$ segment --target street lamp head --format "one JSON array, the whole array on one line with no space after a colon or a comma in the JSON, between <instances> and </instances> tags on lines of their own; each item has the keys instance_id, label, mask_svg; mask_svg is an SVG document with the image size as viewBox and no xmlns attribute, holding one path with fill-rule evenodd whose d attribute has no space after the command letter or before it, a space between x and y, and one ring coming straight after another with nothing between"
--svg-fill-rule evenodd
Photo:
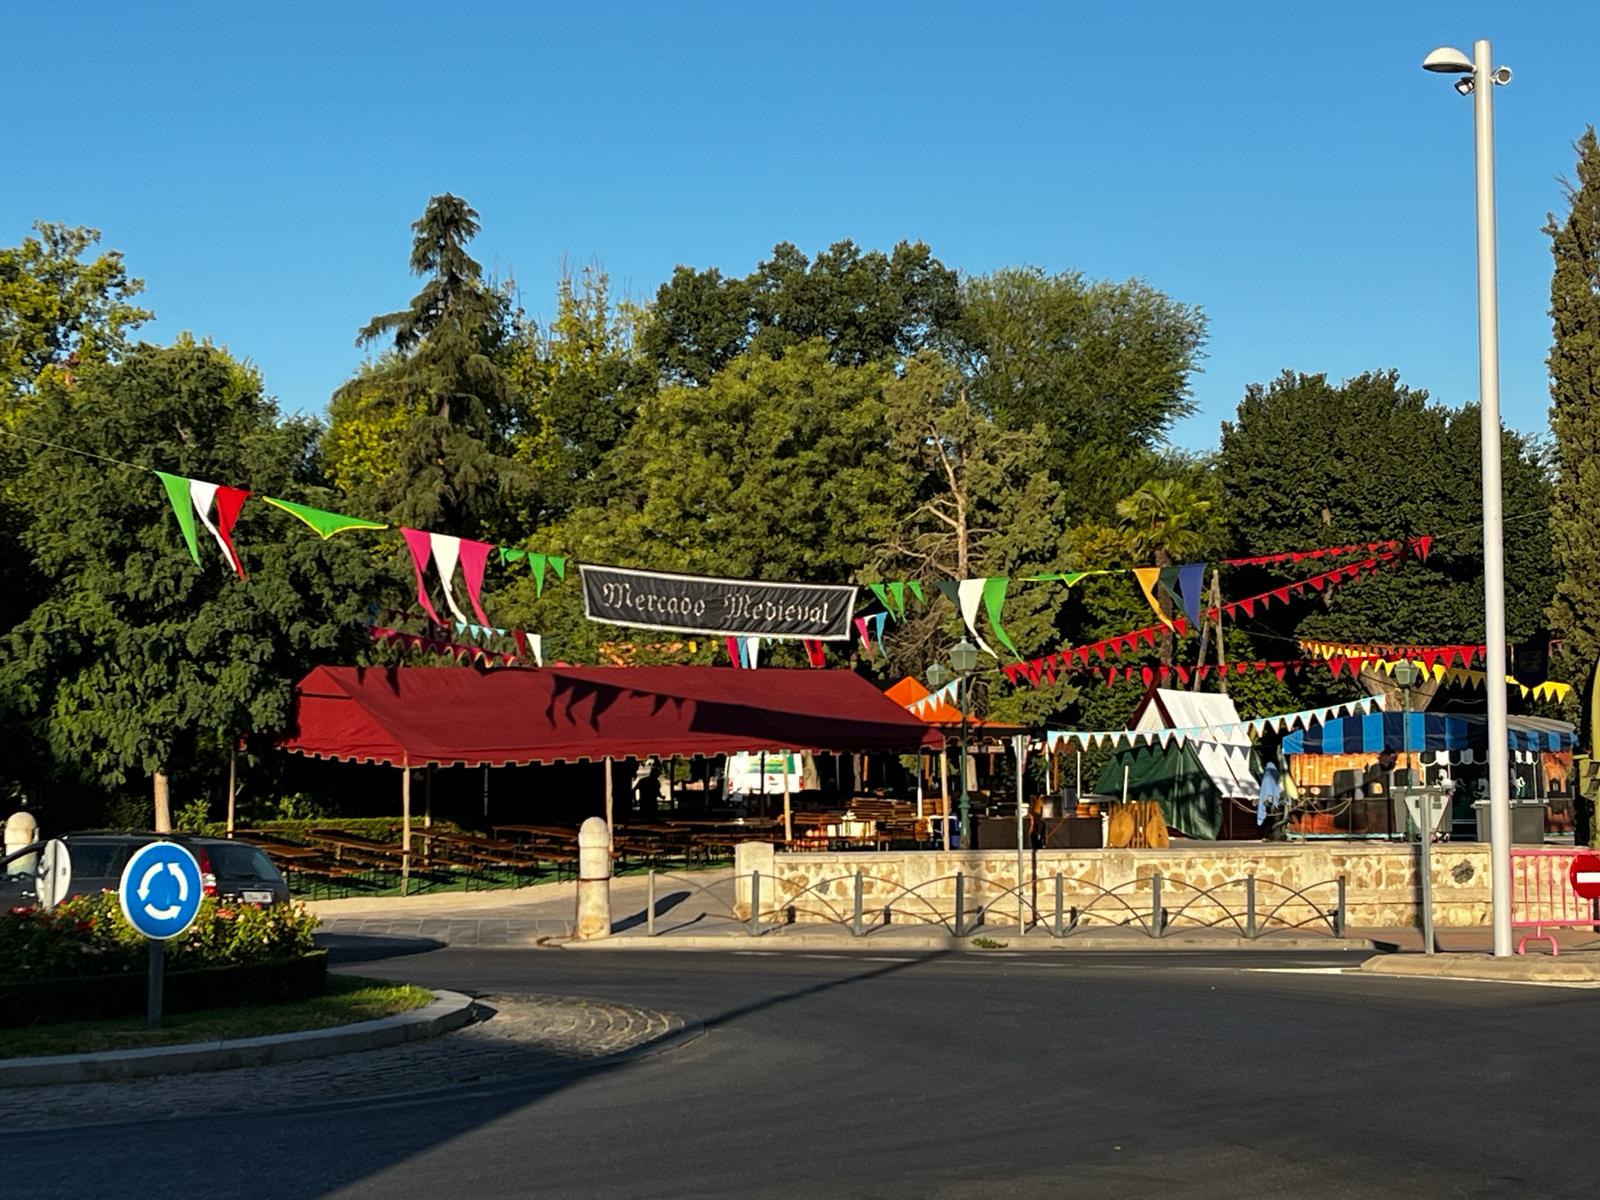
<instances>
[{"instance_id":1,"label":"street lamp head","mask_svg":"<svg viewBox=\"0 0 1600 1200\"><path fill-rule=\"evenodd\" d=\"M1446 74L1471 74L1474 69L1472 60L1464 53L1451 47L1440 47L1429 53L1425 58L1422 64L1423 69L1432 72Z\"/></svg>"},{"instance_id":2,"label":"street lamp head","mask_svg":"<svg viewBox=\"0 0 1600 1200\"><path fill-rule=\"evenodd\" d=\"M1416 685L1419 680L1420 672L1418 668L1414 663L1407 661L1396 663L1393 673L1394 682L1403 690L1408 690Z\"/></svg>"},{"instance_id":3,"label":"street lamp head","mask_svg":"<svg viewBox=\"0 0 1600 1200\"><path fill-rule=\"evenodd\" d=\"M976 668L978 660L978 648L964 638L951 648L949 657L952 668L960 675L964 675L972 671Z\"/></svg>"},{"instance_id":4,"label":"street lamp head","mask_svg":"<svg viewBox=\"0 0 1600 1200\"><path fill-rule=\"evenodd\" d=\"M1475 89L1475 83L1473 77L1468 76L1457 79L1453 86L1458 93L1464 96L1470 95Z\"/></svg>"},{"instance_id":5,"label":"street lamp head","mask_svg":"<svg viewBox=\"0 0 1600 1200\"><path fill-rule=\"evenodd\" d=\"M947 670L941 662L936 661L927 668L926 677L930 685L935 689L941 688L948 678Z\"/></svg>"}]
</instances>

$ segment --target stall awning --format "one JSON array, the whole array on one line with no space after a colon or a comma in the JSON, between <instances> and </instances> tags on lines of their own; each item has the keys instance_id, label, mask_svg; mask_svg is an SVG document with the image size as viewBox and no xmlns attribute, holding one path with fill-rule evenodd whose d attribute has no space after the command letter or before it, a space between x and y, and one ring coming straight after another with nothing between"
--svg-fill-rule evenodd
<instances>
[{"instance_id":1,"label":"stall awning","mask_svg":"<svg viewBox=\"0 0 1600 1200\"><path fill-rule=\"evenodd\" d=\"M506 765L653 756L717 755L741 751L906 752L942 745L942 736L886 698L867 680L847 671L665 667L483 669L460 667L317 667L295 686L290 730L277 741L281 749L314 757L404 765Z\"/></svg>"},{"instance_id":2,"label":"stall awning","mask_svg":"<svg viewBox=\"0 0 1600 1200\"><path fill-rule=\"evenodd\" d=\"M1411 713L1409 731L1403 729L1406 713L1372 713L1361 717L1335 718L1315 727L1286 733L1281 748L1287 754L1335 754L1419 751L1487 751L1487 717L1477 715L1422 713ZM1572 749L1575 743L1575 728L1568 723L1540 718L1516 716L1508 718L1508 746L1513 751L1555 751Z\"/></svg>"}]
</instances>

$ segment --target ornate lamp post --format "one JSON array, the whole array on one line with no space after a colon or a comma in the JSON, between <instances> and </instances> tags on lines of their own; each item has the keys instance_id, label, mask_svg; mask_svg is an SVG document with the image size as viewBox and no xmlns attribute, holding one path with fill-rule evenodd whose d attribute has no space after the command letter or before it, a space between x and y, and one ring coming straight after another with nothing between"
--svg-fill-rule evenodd
<instances>
[{"instance_id":1,"label":"ornate lamp post","mask_svg":"<svg viewBox=\"0 0 1600 1200\"><path fill-rule=\"evenodd\" d=\"M961 735L961 788L959 802L961 845L962 850L970 849L970 817L968 728L971 697L971 677L978 664L978 649L964 638L949 650L950 665L961 682L959 690L962 720Z\"/></svg>"}]
</instances>

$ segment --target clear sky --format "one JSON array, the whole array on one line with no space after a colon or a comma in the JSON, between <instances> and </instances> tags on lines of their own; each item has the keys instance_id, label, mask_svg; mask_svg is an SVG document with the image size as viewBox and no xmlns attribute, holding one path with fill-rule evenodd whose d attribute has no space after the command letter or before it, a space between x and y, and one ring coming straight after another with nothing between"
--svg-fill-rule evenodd
<instances>
[{"instance_id":1,"label":"clear sky","mask_svg":"<svg viewBox=\"0 0 1600 1200\"><path fill-rule=\"evenodd\" d=\"M1546 430L1549 252L1541 227L1573 165L1570 143L1600 115L1600 4L1192 3L714 3L428 4L390 3L14 4L5 11L6 67L0 74L0 244L16 244L35 218L97 226L145 280L157 340L190 329L257 363L285 409L318 411L362 358L352 339L364 321L409 299L409 226L434 192L455 191L481 211L480 261L519 280L530 312L548 313L562 262L599 261L623 290L648 298L679 262L744 274L781 239L812 252L845 237L872 248L923 238L946 263L969 273L1022 263L1110 278L1138 277L1210 314L1210 353L1194 386L1200 412L1174 432L1178 445L1209 449L1248 384L1289 368L1341 377L1386 366L1451 405L1477 396L1472 104L1417 65L1431 47L1489 37L1516 80L1496 91L1504 412L1515 429Z\"/></svg>"}]
</instances>

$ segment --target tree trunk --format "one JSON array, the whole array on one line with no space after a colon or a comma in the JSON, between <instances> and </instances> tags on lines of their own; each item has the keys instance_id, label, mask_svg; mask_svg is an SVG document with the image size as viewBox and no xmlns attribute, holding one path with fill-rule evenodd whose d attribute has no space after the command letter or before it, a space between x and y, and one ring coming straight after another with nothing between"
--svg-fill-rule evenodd
<instances>
[{"instance_id":1,"label":"tree trunk","mask_svg":"<svg viewBox=\"0 0 1600 1200\"><path fill-rule=\"evenodd\" d=\"M167 833L172 831L169 782L167 774L163 771L156 771L153 775L154 817L154 828L156 832Z\"/></svg>"}]
</instances>

